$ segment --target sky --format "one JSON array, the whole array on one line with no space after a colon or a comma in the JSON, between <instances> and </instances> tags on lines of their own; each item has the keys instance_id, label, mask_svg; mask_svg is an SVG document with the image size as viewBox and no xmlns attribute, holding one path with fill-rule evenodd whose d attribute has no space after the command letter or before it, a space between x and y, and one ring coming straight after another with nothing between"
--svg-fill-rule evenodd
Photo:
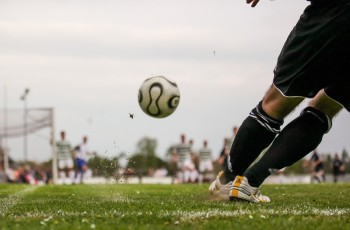
<instances>
[{"instance_id":1,"label":"sky","mask_svg":"<svg viewBox=\"0 0 350 230\"><path fill-rule=\"evenodd\" d=\"M178 143L182 133L194 141L194 148L199 149L206 138L215 157L221 150L224 138L232 136L232 127L242 122L263 96L271 83L277 57L288 34L308 4L306 0L261 1L254 9L241 0L73 0L0 0L0 108L17 109L24 108L20 96L26 88L30 89L27 99L28 108L54 107L56 139L61 130L65 130L69 141L74 145L79 144L84 135L89 136L89 150L111 157L123 151L129 155L136 151L137 142L144 137L155 138L158 143L157 154L163 158L169 146ZM181 95L180 104L171 116L161 119L152 118L143 113L137 102L138 88L147 77L162 75L178 83ZM333 128L318 148L320 152L340 152L345 148L350 150L350 142L348 136L350 117L344 110L334 121ZM49 141L49 130L45 130L28 136L28 159L43 161L50 158ZM23 159L23 137L6 140L12 159ZM301 107L286 119L286 123L296 117L300 111ZM134 113L134 119L129 118L129 113Z\"/></svg>"}]
</instances>

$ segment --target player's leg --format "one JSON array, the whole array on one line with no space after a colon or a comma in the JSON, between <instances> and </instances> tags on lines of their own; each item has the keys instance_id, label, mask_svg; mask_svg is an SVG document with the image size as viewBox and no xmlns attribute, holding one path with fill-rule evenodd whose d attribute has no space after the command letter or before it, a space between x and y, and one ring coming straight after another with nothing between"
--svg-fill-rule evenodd
<instances>
[{"instance_id":1,"label":"player's leg","mask_svg":"<svg viewBox=\"0 0 350 230\"><path fill-rule=\"evenodd\" d=\"M236 177L238 175L242 175L246 170L260 154L265 149L271 144L277 134L280 130L280 127L283 123L283 118L287 116L298 105L302 102L303 98L299 97L286 97L273 85L272 85L261 102L253 109L241 125L235 138L231 148L230 154L227 160L227 164L225 167L224 172L220 172L216 178L209 187L209 191L213 192L213 195L222 197L224 199L228 198L229 191L231 190L232 182ZM265 200L269 198L261 198Z\"/></svg>"},{"instance_id":2,"label":"player's leg","mask_svg":"<svg viewBox=\"0 0 350 230\"><path fill-rule=\"evenodd\" d=\"M82 160L80 158L76 158L75 160L76 166L74 176L73 184L79 183L79 177L81 177L81 174L80 176L82 169Z\"/></svg>"},{"instance_id":3,"label":"player's leg","mask_svg":"<svg viewBox=\"0 0 350 230\"><path fill-rule=\"evenodd\" d=\"M199 174L198 181L201 185L202 184L204 180L205 170L206 169L203 161L201 160L199 163Z\"/></svg>"},{"instance_id":4,"label":"player's leg","mask_svg":"<svg viewBox=\"0 0 350 230\"><path fill-rule=\"evenodd\" d=\"M195 168L194 168L190 171L191 173L190 178L190 182L193 183L198 183L199 181L199 173L197 169Z\"/></svg>"},{"instance_id":5,"label":"player's leg","mask_svg":"<svg viewBox=\"0 0 350 230\"><path fill-rule=\"evenodd\" d=\"M177 183L184 183L185 179L184 178L184 169L183 162L178 161L177 164Z\"/></svg>"},{"instance_id":6,"label":"player's leg","mask_svg":"<svg viewBox=\"0 0 350 230\"><path fill-rule=\"evenodd\" d=\"M63 176L63 184L69 184L70 180L69 182L69 167L68 169L69 163L67 159L63 159L65 160L62 160L63 164L63 171L64 175Z\"/></svg>"},{"instance_id":7,"label":"player's leg","mask_svg":"<svg viewBox=\"0 0 350 230\"><path fill-rule=\"evenodd\" d=\"M59 183L62 184L66 183L65 182L66 173L65 172L65 165L64 160L60 159L58 162L59 179Z\"/></svg>"},{"instance_id":8,"label":"player's leg","mask_svg":"<svg viewBox=\"0 0 350 230\"><path fill-rule=\"evenodd\" d=\"M213 179L214 173L213 175L214 168L213 163L210 159L207 163L208 164L207 167L207 171L205 181L208 182L212 181Z\"/></svg>"},{"instance_id":9,"label":"player's leg","mask_svg":"<svg viewBox=\"0 0 350 230\"><path fill-rule=\"evenodd\" d=\"M68 159L67 162L67 169L68 173L67 171L68 178L68 180L69 178L68 183L70 183L70 184L74 182L74 175L75 177L74 168L74 163L73 159Z\"/></svg>"},{"instance_id":10,"label":"player's leg","mask_svg":"<svg viewBox=\"0 0 350 230\"><path fill-rule=\"evenodd\" d=\"M248 179L250 185L258 188L269 175L279 169L293 164L304 157L318 146L322 139L323 135L329 131L331 127L331 119L343 108L340 104L325 94L324 90L321 90L311 102L309 107L305 108L298 117L289 123L281 132L262 158L254 165L247 170L244 174Z\"/></svg>"},{"instance_id":11,"label":"player's leg","mask_svg":"<svg viewBox=\"0 0 350 230\"><path fill-rule=\"evenodd\" d=\"M280 127L283 123L283 119L300 104L303 98L299 97L285 97L273 84L263 99L250 113L241 125L235 138L231 148L227 166L224 172L225 177L227 182L233 180L238 175L242 175L263 150L268 147L280 131Z\"/></svg>"},{"instance_id":12,"label":"player's leg","mask_svg":"<svg viewBox=\"0 0 350 230\"><path fill-rule=\"evenodd\" d=\"M189 183L190 179L190 170L187 168L186 167L183 171L183 182L181 183Z\"/></svg>"},{"instance_id":13,"label":"player's leg","mask_svg":"<svg viewBox=\"0 0 350 230\"><path fill-rule=\"evenodd\" d=\"M232 184L232 187L229 193L230 199L242 199L254 202L270 202L269 198L261 195L259 189L260 186L269 175L287 166L291 165L303 157L316 148L321 141L324 134L328 132L331 127L331 120L342 108L342 106L327 96L322 89L311 103L314 107L309 106L302 111L301 115L288 124L275 139L270 147L259 161L248 169L244 174L244 176L237 176ZM315 108L325 108L323 112ZM329 106L324 106L325 104Z\"/></svg>"},{"instance_id":14,"label":"player's leg","mask_svg":"<svg viewBox=\"0 0 350 230\"><path fill-rule=\"evenodd\" d=\"M86 172L88 168L85 160L82 160L82 166L80 172L80 182L82 185L84 178L85 172Z\"/></svg>"}]
</instances>

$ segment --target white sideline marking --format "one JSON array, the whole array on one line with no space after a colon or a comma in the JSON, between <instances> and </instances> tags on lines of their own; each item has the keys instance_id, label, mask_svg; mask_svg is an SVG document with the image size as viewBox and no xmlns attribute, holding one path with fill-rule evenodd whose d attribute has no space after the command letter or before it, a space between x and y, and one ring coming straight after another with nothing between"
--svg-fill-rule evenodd
<instances>
[{"instance_id":1,"label":"white sideline marking","mask_svg":"<svg viewBox=\"0 0 350 230\"><path fill-rule=\"evenodd\" d=\"M327 217L330 216L345 216L350 214L350 208L328 209L310 208L306 210L293 209L285 210L250 210L231 210L233 211L226 210L222 211L217 209L205 211L183 211L179 210L175 211L161 211L157 212L147 211L143 212L139 211L120 211L112 210L104 213L104 215L109 216L114 216L124 218L139 216L150 216L148 217L157 216L163 218L177 218L181 222L187 222L191 221L211 218L224 217L235 217L245 215L250 217L248 218L261 218L265 219L272 218L277 215L285 215L304 216L308 215L314 216L314 215ZM51 218L56 216L61 217L66 217L70 216L79 217L93 217L97 214L92 210L82 212L55 210L47 212L38 211L26 212L19 216L30 218Z\"/></svg>"},{"instance_id":2,"label":"white sideline marking","mask_svg":"<svg viewBox=\"0 0 350 230\"><path fill-rule=\"evenodd\" d=\"M175 211L165 211L158 215L165 217L176 217L180 218L183 222L199 219L204 219L212 217L235 217L243 215L256 216L256 218L262 218L266 219L270 215L274 216L275 215L286 215L303 216L307 215L330 216L335 216L350 215L350 208L338 209L323 209L311 208L308 210L298 210L294 209L286 210L263 210L257 211L241 210L223 211L219 210L199 211L179 211L181 210Z\"/></svg>"},{"instance_id":3,"label":"white sideline marking","mask_svg":"<svg viewBox=\"0 0 350 230\"><path fill-rule=\"evenodd\" d=\"M8 197L1 200L0 211L0 216L5 216L10 209L21 201L27 194L32 192L36 190L38 186L32 186L24 189L8 196Z\"/></svg>"}]
</instances>

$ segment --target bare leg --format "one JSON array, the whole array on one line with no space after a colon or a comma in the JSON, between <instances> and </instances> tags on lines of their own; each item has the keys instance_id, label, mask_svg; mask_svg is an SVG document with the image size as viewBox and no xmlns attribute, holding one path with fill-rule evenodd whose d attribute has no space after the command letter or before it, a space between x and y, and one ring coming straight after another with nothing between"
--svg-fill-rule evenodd
<instances>
[{"instance_id":1,"label":"bare leg","mask_svg":"<svg viewBox=\"0 0 350 230\"><path fill-rule=\"evenodd\" d=\"M275 119L280 120L282 120L294 110L304 99L305 98L299 97L285 97L273 84L270 89L268 91L263 99L262 107L265 112L270 116Z\"/></svg>"},{"instance_id":2,"label":"bare leg","mask_svg":"<svg viewBox=\"0 0 350 230\"><path fill-rule=\"evenodd\" d=\"M339 103L335 101L327 95L324 91L325 90L321 90L310 102L309 105L314 108L321 111L327 115L330 119L334 118L342 109L343 108Z\"/></svg>"}]
</instances>

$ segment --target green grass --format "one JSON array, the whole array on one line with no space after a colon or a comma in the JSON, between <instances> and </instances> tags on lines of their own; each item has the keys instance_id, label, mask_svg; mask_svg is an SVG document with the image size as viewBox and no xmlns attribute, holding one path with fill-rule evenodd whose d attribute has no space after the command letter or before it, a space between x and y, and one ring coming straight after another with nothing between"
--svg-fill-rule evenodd
<instances>
[{"instance_id":1,"label":"green grass","mask_svg":"<svg viewBox=\"0 0 350 230\"><path fill-rule=\"evenodd\" d=\"M263 185L262 193L270 196L272 202L267 204L254 204L243 202L218 201L211 198L207 190L208 185L76 185L56 186L0 185L0 229L212 229L331 229L350 229L350 184L342 184L281 185Z\"/></svg>"}]
</instances>

